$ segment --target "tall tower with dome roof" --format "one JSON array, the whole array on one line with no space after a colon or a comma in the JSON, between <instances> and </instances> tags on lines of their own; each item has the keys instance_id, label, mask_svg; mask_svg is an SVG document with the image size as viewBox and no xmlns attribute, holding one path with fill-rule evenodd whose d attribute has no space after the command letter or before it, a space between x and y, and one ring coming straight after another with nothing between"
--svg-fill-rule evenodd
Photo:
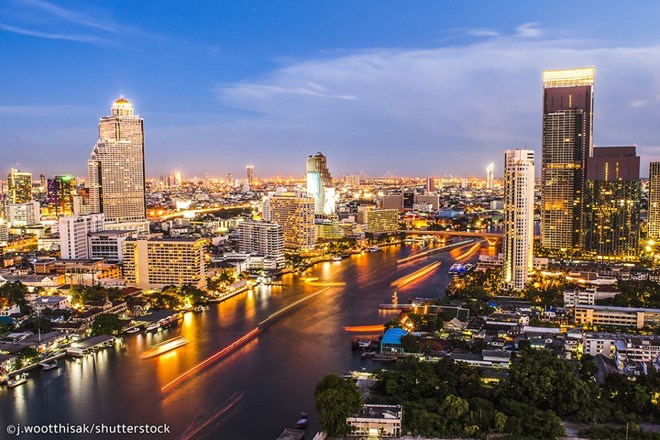
<instances>
[{"instance_id":1,"label":"tall tower with dome roof","mask_svg":"<svg viewBox=\"0 0 660 440\"><path fill-rule=\"evenodd\" d=\"M88 172L90 191L90 202L94 213L103 213L107 222L122 222L146 219L145 176L144 143L144 132L143 119L136 115L130 102L122 96L113 103L110 116L102 117L99 122L99 138L93 149L88 165Z\"/></svg>"}]
</instances>

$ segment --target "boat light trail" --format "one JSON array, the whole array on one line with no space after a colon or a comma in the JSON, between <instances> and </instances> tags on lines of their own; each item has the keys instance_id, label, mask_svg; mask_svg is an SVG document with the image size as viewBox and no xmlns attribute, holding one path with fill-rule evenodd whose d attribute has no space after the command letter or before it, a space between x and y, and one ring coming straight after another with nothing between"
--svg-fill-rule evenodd
<instances>
[{"instance_id":1,"label":"boat light trail","mask_svg":"<svg viewBox=\"0 0 660 440\"><path fill-rule=\"evenodd\" d=\"M391 282L390 286L393 287L400 288L426 275L430 273L442 264L438 261L426 266L410 274Z\"/></svg>"},{"instance_id":2,"label":"boat light trail","mask_svg":"<svg viewBox=\"0 0 660 440\"><path fill-rule=\"evenodd\" d=\"M461 242L451 244L437 248L426 250L419 251L412 254L407 257L397 260L397 263L405 263L434 254L435 253L461 247L470 243L474 240L471 239L460 241Z\"/></svg>"},{"instance_id":3,"label":"boat light trail","mask_svg":"<svg viewBox=\"0 0 660 440\"><path fill-rule=\"evenodd\" d=\"M472 246L469 250L455 258L456 262L467 258L480 248L482 243L483 243L483 240L482 240Z\"/></svg>"},{"instance_id":4,"label":"boat light trail","mask_svg":"<svg viewBox=\"0 0 660 440\"><path fill-rule=\"evenodd\" d=\"M384 331L385 328L383 324L382 324L377 325L354 326L345 326L342 330L349 332L356 332L360 333L365 332L369 333L370 332L380 332Z\"/></svg>"},{"instance_id":5,"label":"boat light trail","mask_svg":"<svg viewBox=\"0 0 660 440\"><path fill-rule=\"evenodd\" d=\"M304 278L304 283L311 286L318 287L337 287L344 286L347 284L344 282L320 281L318 277L307 277L309 278Z\"/></svg>"},{"instance_id":6,"label":"boat light trail","mask_svg":"<svg viewBox=\"0 0 660 440\"><path fill-rule=\"evenodd\" d=\"M261 331L265 327L282 314L300 304L309 300L330 289L330 287L327 287L300 299L289 305L270 315L265 319L259 323L257 327L242 336L232 343L178 376L161 388L161 392L166 392L181 383L192 374L244 345L249 341L255 338Z\"/></svg>"},{"instance_id":7,"label":"boat light trail","mask_svg":"<svg viewBox=\"0 0 660 440\"><path fill-rule=\"evenodd\" d=\"M161 392L165 392L169 390L180 383L193 373L207 366L214 361L220 358L243 345L250 340L257 336L260 331L259 326L239 338L235 341L188 370L184 372L161 388Z\"/></svg>"},{"instance_id":8,"label":"boat light trail","mask_svg":"<svg viewBox=\"0 0 660 440\"><path fill-rule=\"evenodd\" d=\"M245 393L241 392L239 393L237 392L230 397L226 402L228 403L210 416L210 417L203 421L200 425L190 432L186 432L180 437L184 440L190 439L193 437L215 420L220 416L228 411L242 399ZM193 429L194 425L189 428L189 429Z\"/></svg>"}]
</instances>

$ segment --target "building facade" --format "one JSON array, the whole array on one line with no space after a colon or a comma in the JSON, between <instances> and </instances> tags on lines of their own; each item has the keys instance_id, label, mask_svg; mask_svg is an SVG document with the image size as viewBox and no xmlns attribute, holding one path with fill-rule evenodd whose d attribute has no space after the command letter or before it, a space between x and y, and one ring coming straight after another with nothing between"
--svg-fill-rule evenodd
<instances>
[{"instance_id":1,"label":"building facade","mask_svg":"<svg viewBox=\"0 0 660 440\"><path fill-rule=\"evenodd\" d=\"M589 160L587 168L587 180L584 209L585 226L584 241L584 250L593 254L598 258L627 259L636 259L639 253L641 188L640 173L640 157L636 155L636 147L593 147L593 155Z\"/></svg>"},{"instance_id":2,"label":"building facade","mask_svg":"<svg viewBox=\"0 0 660 440\"><path fill-rule=\"evenodd\" d=\"M32 193L32 176L30 172L25 172L15 169L11 169L8 175L8 203L17 204L27 203L33 200Z\"/></svg>"},{"instance_id":3,"label":"building facade","mask_svg":"<svg viewBox=\"0 0 660 440\"><path fill-rule=\"evenodd\" d=\"M9 227L22 227L34 225L40 223L40 207L39 202L33 201L29 201L29 202L13 204L8 204L6 208L7 215L7 219Z\"/></svg>"},{"instance_id":4,"label":"building facade","mask_svg":"<svg viewBox=\"0 0 660 440\"><path fill-rule=\"evenodd\" d=\"M264 220L278 224L282 229L284 242L284 246L288 248L311 249L315 247L314 211L315 207L315 199L311 197L302 197L294 193L280 193L269 197L265 200L264 207Z\"/></svg>"},{"instance_id":5,"label":"building facade","mask_svg":"<svg viewBox=\"0 0 660 440\"><path fill-rule=\"evenodd\" d=\"M124 263L123 270L127 285L147 289L161 289L169 284L179 286L187 284L202 288L206 286L206 265L204 254L206 247L206 240L201 238L155 238L129 238L125 240L123 245Z\"/></svg>"},{"instance_id":6,"label":"building facade","mask_svg":"<svg viewBox=\"0 0 660 440\"><path fill-rule=\"evenodd\" d=\"M48 207L51 215L57 216L57 217L74 215L74 198L77 193L76 186L76 180L72 176L64 175L62 176L55 176L51 179L47 179L47 185Z\"/></svg>"},{"instance_id":7,"label":"building facade","mask_svg":"<svg viewBox=\"0 0 660 440\"><path fill-rule=\"evenodd\" d=\"M111 116L101 118L99 125L99 139L93 149L88 165L88 175L92 212L103 213L107 222L119 222L146 219L145 178L144 139L143 119L136 115L132 106L126 99L121 98L113 103Z\"/></svg>"},{"instance_id":8,"label":"building facade","mask_svg":"<svg viewBox=\"0 0 660 440\"><path fill-rule=\"evenodd\" d=\"M102 231L104 227L104 218L103 214L89 214L91 215L62 217L59 220L60 242L61 259L88 259L90 256L88 245L88 234L95 232Z\"/></svg>"},{"instance_id":9,"label":"building facade","mask_svg":"<svg viewBox=\"0 0 660 440\"><path fill-rule=\"evenodd\" d=\"M284 239L282 227L275 223L250 221L246 221L239 224L239 233L240 237L239 244L239 251L245 253L255 254L275 259L276 263L276 268L283 268L285 263L284 250Z\"/></svg>"},{"instance_id":10,"label":"building facade","mask_svg":"<svg viewBox=\"0 0 660 440\"><path fill-rule=\"evenodd\" d=\"M576 69L543 71L543 81L542 172L541 242L543 247L554 249L581 249L583 244L584 226L583 210L586 179L586 165L592 149L594 67Z\"/></svg>"},{"instance_id":11,"label":"building facade","mask_svg":"<svg viewBox=\"0 0 660 440\"><path fill-rule=\"evenodd\" d=\"M533 151L513 149L505 151L504 174L504 232L502 245L503 253L503 286L508 289L523 290L528 280L528 275L533 269L533 239L534 217L534 174L535 168Z\"/></svg>"},{"instance_id":12,"label":"building facade","mask_svg":"<svg viewBox=\"0 0 660 440\"><path fill-rule=\"evenodd\" d=\"M396 232L399 228L398 217L399 219L399 210L395 209L373 209L365 211L365 214L367 227L367 231L374 234L376 237L381 234L388 234Z\"/></svg>"},{"instance_id":13,"label":"building facade","mask_svg":"<svg viewBox=\"0 0 660 440\"><path fill-rule=\"evenodd\" d=\"M650 165L648 187L648 237L655 240L660 240L660 162L651 162Z\"/></svg>"}]
</instances>

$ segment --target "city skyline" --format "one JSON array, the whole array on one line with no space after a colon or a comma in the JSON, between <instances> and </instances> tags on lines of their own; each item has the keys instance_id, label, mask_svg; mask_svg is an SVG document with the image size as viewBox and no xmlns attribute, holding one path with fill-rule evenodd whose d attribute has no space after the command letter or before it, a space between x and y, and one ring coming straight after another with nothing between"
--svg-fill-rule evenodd
<instances>
[{"instance_id":1,"label":"city skyline","mask_svg":"<svg viewBox=\"0 0 660 440\"><path fill-rule=\"evenodd\" d=\"M184 12L179 29L167 32L145 17L148 9L167 24L167 7L151 8L146 4L120 10L104 4L72 3L69 10L44 1L12 2L3 5L4 19L0 24L8 59L17 69L1 74L8 91L0 102L5 148L16 147L16 154L3 166L51 175L69 174L84 175L84 158L94 137L93 122L120 93L133 101L148 122L146 148L149 161L146 174L152 178L178 167L185 175L241 175L245 163L253 163L259 177L303 174L298 158L320 150L333 160L334 174L399 175L483 175L483 168L507 148L528 148L540 153L541 125L538 116L541 70L594 65L599 71L594 145L637 145L645 177L649 161L660 160L659 134L651 116L660 105L660 92L654 78L660 60L659 34L651 28L654 4L646 5L645 15L611 1L609 10L576 4L572 19L547 18L549 5L516 8L453 6L413 3L410 16L398 13L392 2L375 9L366 4L352 10L353 17L345 17L346 7L322 4L304 11L316 19L314 26L292 13L295 4L287 2L279 9L260 1L247 6L215 5ZM45 58L50 63L48 75L31 71L32 60ZM206 15L251 26L217 26ZM369 33L361 29L363 19L373 16ZM301 39L300 34L314 30L313 38ZM588 8L590 25L580 18ZM341 22L350 33L335 32ZM470 16L457 26L456 18ZM39 130L28 129L39 122Z\"/></svg>"}]
</instances>

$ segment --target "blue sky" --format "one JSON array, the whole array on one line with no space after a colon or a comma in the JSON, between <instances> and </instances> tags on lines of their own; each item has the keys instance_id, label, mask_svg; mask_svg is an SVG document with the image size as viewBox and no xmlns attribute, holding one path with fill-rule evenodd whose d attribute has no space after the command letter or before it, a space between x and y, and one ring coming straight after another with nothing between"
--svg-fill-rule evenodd
<instances>
[{"instance_id":1,"label":"blue sky","mask_svg":"<svg viewBox=\"0 0 660 440\"><path fill-rule=\"evenodd\" d=\"M123 93L145 120L147 172L150 177L180 169L184 175L243 176L246 163L255 164L255 176L302 175L306 156L322 150L334 176L363 172L367 175L483 175L486 164L494 160L499 175L505 148L530 147L541 153L541 70L595 65L596 69L594 140L596 146L637 144L642 160L642 175L648 175L648 160L660 160L660 2L578 1L349 1L82 1L6 0L0 3L0 51L4 65L0 71L0 169L15 167L49 175L65 173L85 175L87 157L96 139L98 118L109 113L111 102Z\"/></svg>"}]
</instances>

